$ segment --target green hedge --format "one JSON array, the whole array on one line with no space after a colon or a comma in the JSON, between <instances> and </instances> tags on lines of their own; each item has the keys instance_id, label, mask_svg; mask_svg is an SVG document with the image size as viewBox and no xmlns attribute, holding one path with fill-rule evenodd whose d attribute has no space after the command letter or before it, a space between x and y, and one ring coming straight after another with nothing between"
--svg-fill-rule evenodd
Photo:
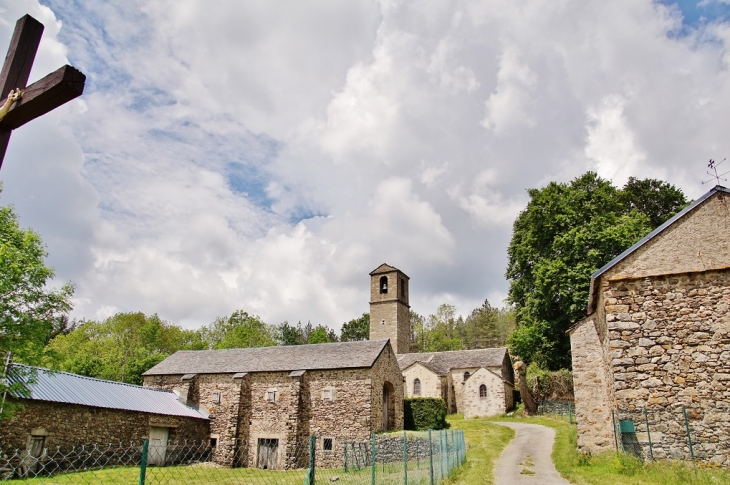
<instances>
[{"instance_id":1,"label":"green hedge","mask_svg":"<svg viewBox=\"0 0 730 485\"><path fill-rule=\"evenodd\" d=\"M431 429L436 430L449 428L446 419L446 405L443 399L437 398L408 398L404 400L404 426L406 430L424 430Z\"/></svg>"}]
</instances>

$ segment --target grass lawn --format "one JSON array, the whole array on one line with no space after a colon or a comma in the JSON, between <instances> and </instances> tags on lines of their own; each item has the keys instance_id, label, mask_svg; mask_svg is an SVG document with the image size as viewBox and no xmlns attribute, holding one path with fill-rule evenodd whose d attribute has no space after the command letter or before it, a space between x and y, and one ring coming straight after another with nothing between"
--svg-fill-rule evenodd
<instances>
[{"instance_id":1,"label":"grass lawn","mask_svg":"<svg viewBox=\"0 0 730 485\"><path fill-rule=\"evenodd\" d=\"M485 419L464 419L462 415L451 415L447 419L453 429L463 429L467 446L466 464L459 468L454 473L445 483L449 485L463 484L473 485L494 484L493 472L496 462L504 448L514 436L515 432L508 428L494 424Z\"/></svg>"}]
</instances>

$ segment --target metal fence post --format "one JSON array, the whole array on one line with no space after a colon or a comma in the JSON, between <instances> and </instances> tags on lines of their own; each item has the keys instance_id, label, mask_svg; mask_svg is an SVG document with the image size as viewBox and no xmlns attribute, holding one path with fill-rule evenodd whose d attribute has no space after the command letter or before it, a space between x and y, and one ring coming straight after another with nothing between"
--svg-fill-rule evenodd
<instances>
[{"instance_id":1,"label":"metal fence post","mask_svg":"<svg viewBox=\"0 0 730 485\"><path fill-rule=\"evenodd\" d=\"M646 408L644 408L645 422L646 422L647 432L648 442L650 450L650 457L652 461L654 461L653 450L653 445L651 439L650 430L650 426L648 418L648 413Z\"/></svg>"},{"instance_id":2,"label":"metal fence post","mask_svg":"<svg viewBox=\"0 0 730 485\"><path fill-rule=\"evenodd\" d=\"M451 471L450 456L449 442L448 437L449 433L448 430L445 430L445 440L446 462L446 476L450 476L449 475Z\"/></svg>"},{"instance_id":3,"label":"metal fence post","mask_svg":"<svg viewBox=\"0 0 730 485\"><path fill-rule=\"evenodd\" d=\"M376 469L376 440L375 433L372 433L371 456L371 481L372 485L375 485Z\"/></svg>"},{"instance_id":4,"label":"metal fence post","mask_svg":"<svg viewBox=\"0 0 730 485\"><path fill-rule=\"evenodd\" d=\"M618 441L616 423L614 412L614 409L611 409L612 420L613 426L614 435L615 445L616 450L618 451Z\"/></svg>"},{"instance_id":5,"label":"metal fence post","mask_svg":"<svg viewBox=\"0 0 730 485\"><path fill-rule=\"evenodd\" d=\"M139 478L139 485L144 485L146 477L146 471L148 455L149 440L145 440L143 444Z\"/></svg>"},{"instance_id":6,"label":"metal fence post","mask_svg":"<svg viewBox=\"0 0 730 485\"><path fill-rule=\"evenodd\" d=\"M316 449L316 435L313 433L310 437L309 447L309 451L310 467L307 474L308 478L307 485L315 485L315 471Z\"/></svg>"},{"instance_id":7,"label":"metal fence post","mask_svg":"<svg viewBox=\"0 0 730 485\"><path fill-rule=\"evenodd\" d=\"M432 436L432 432L429 428L428 432L429 448L429 459L430 481L430 485L434 485L434 481L433 458L433 447Z\"/></svg>"},{"instance_id":8,"label":"metal fence post","mask_svg":"<svg viewBox=\"0 0 730 485\"><path fill-rule=\"evenodd\" d=\"M347 447L347 442L344 442L344 472L347 473L348 471L348 465Z\"/></svg>"},{"instance_id":9,"label":"metal fence post","mask_svg":"<svg viewBox=\"0 0 730 485\"><path fill-rule=\"evenodd\" d=\"M686 428L689 447L691 458L694 462L694 457L693 446L690 433L690 429L689 425L686 410L686 406L682 405L683 412Z\"/></svg>"},{"instance_id":10,"label":"metal fence post","mask_svg":"<svg viewBox=\"0 0 730 485\"><path fill-rule=\"evenodd\" d=\"M408 485L408 468L407 463L408 463L407 459L408 455L407 450L407 437L406 430L404 430L403 433L403 449L404 471L404 485Z\"/></svg>"}]
</instances>

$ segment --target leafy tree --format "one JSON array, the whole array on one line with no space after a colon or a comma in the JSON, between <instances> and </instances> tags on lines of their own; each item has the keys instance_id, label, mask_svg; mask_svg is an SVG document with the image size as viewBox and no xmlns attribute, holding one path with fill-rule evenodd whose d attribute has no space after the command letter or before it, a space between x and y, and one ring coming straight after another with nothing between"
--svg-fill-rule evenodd
<instances>
[{"instance_id":1,"label":"leafy tree","mask_svg":"<svg viewBox=\"0 0 730 485\"><path fill-rule=\"evenodd\" d=\"M410 351L415 353L426 352L426 346L428 329L426 327L424 317L409 309L410 340Z\"/></svg>"},{"instance_id":2,"label":"leafy tree","mask_svg":"<svg viewBox=\"0 0 730 485\"><path fill-rule=\"evenodd\" d=\"M369 313L363 313L361 317L349 321L343 324L340 335L340 341L360 341L369 339L370 325L370 317Z\"/></svg>"},{"instance_id":3,"label":"leafy tree","mask_svg":"<svg viewBox=\"0 0 730 485\"><path fill-rule=\"evenodd\" d=\"M272 346L276 344L276 328L266 324L257 316L253 316L243 311L238 310L233 312L230 317L219 317L213 323L201 329L201 334L204 342L212 349L240 348Z\"/></svg>"},{"instance_id":4,"label":"leafy tree","mask_svg":"<svg viewBox=\"0 0 730 485\"><path fill-rule=\"evenodd\" d=\"M47 288L46 284L54 275L54 271L43 263L47 254L40 236L32 230L20 228L17 217L10 207L1 207L0 212L0 353L12 352L15 359L31 364L38 362L42 353L42 348L54 328L71 308L70 298L73 292L73 285L69 283L58 290Z\"/></svg>"},{"instance_id":5,"label":"leafy tree","mask_svg":"<svg viewBox=\"0 0 730 485\"><path fill-rule=\"evenodd\" d=\"M135 313L119 313L101 322L86 322L70 333L57 336L47 346L43 364L52 369L66 371L86 376L137 384L142 384L142 374L171 354L179 350L197 350L207 348L198 331L185 330L161 319L156 315L148 316L140 312Z\"/></svg>"},{"instance_id":6,"label":"leafy tree","mask_svg":"<svg viewBox=\"0 0 730 485\"><path fill-rule=\"evenodd\" d=\"M512 238L508 250L508 265L506 275L510 281L509 300L514 305L517 327L509 340L511 351L529 363L536 362L543 368L556 369L570 366L569 341L564 333L570 325L584 316L591 274L660 224L686 203L684 196L677 197L678 189L659 181L639 181L633 178L622 191L591 171L566 184L553 182L541 189L529 189L530 201L514 222Z\"/></svg>"},{"instance_id":7,"label":"leafy tree","mask_svg":"<svg viewBox=\"0 0 730 485\"><path fill-rule=\"evenodd\" d=\"M312 344L327 343L331 341L328 336L328 332L327 328L319 324L311 333L309 336L309 341L308 343Z\"/></svg>"},{"instance_id":8,"label":"leafy tree","mask_svg":"<svg viewBox=\"0 0 730 485\"><path fill-rule=\"evenodd\" d=\"M640 180L631 176L621 192L621 199L627 212L634 208L648 217L652 228L656 228L682 209L687 205L688 201L681 190L665 182L654 179L648 179Z\"/></svg>"},{"instance_id":9,"label":"leafy tree","mask_svg":"<svg viewBox=\"0 0 730 485\"><path fill-rule=\"evenodd\" d=\"M499 309L492 306L486 298L481 307L474 309L459 328L463 349L476 349L497 347L501 347L506 345L508 337L514 329L514 315L511 309Z\"/></svg>"},{"instance_id":10,"label":"leafy tree","mask_svg":"<svg viewBox=\"0 0 730 485\"><path fill-rule=\"evenodd\" d=\"M54 271L45 265L44 260L47 255L44 245L39 235L31 229L21 229L18 218L11 207L0 207L0 355L3 359L9 355L15 360L30 364L36 364L40 361L45 343L62 318L72 308L70 299L74 288L70 282L58 290L47 287L48 281L54 277ZM0 397L7 391L21 394L28 391L23 384L17 384L9 387L4 379L0 379ZM1 419L8 417L12 414L16 407L13 403L5 402L2 407ZM0 362L0 371L4 368Z\"/></svg>"},{"instance_id":11,"label":"leafy tree","mask_svg":"<svg viewBox=\"0 0 730 485\"><path fill-rule=\"evenodd\" d=\"M301 327L295 327L289 324L288 321L283 321L277 328L277 341L279 345L300 345L306 343L301 332Z\"/></svg>"}]
</instances>

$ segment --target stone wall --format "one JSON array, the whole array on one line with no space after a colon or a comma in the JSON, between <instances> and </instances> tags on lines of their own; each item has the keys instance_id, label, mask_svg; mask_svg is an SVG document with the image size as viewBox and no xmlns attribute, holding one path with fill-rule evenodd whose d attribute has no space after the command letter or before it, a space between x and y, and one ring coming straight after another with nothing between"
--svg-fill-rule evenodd
<instances>
[{"instance_id":1,"label":"stone wall","mask_svg":"<svg viewBox=\"0 0 730 485\"><path fill-rule=\"evenodd\" d=\"M460 411L464 413L464 418L493 416L507 412L506 403L505 386L502 379L499 375L501 369L497 368L491 368L488 370L483 367L474 371L467 381L464 382L462 400ZM480 397L480 389L481 385L486 385L487 389L487 393L486 397ZM511 388L509 394L512 395Z\"/></svg>"},{"instance_id":2,"label":"stone wall","mask_svg":"<svg viewBox=\"0 0 730 485\"><path fill-rule=\"evenodd\" d=\"M372 411L371 418L371 429L373 432L383 430L383 407L382 403L383 397L383 386L386 381L393 386L392 404L394 412L394 418L392 424L392 429L403 429L403 407L404 393L403 378L394 352L390 345L387 345L375 363L372 369L372 394L371 407Z\"/></svg>"},{"instance_id":3,"label":"stone wall","mask_svg":"<svg viewBox=\"0 0 730 485\"><path fill-rule=\"evenodd\" d=\"M20 400L25 409L17 411L13 418L0 422L0 449L4 452L17 449L23 450L27 449L31 434L45 437L44 447L54 450L58 447L63 451L69 450L75 446L94 444L106 445L123 443L128 446L133 442L138 444L149 437L150 426L169 427L169 441L185 440L208 443L208 420L184 417L168 416L139 412L42 401Z\"/></svg>"},{"instance_id":4,"label":"stone wall","mask_svg":"<svg viewBox=\"0 0 730 485\"><path fill-rule=\"evenodd\" d=\"M595 314L588 317L572 328L570 336L573 371L578 447L581 451L598 452L614 449L615 442L611 410L615 408L609 392L613 387L613 379L607 353L607 339L601 339L596 326L597 318Z\"/></svg>"},{"instance_id":5,"label":"stone wall","mask_svg":"<svg viewBox=\"0 0 730 485\"><path fill-rule=\"evenodd\" d=\"M606 304L606 317L609 333L617 409L629 411L646 407L656 415L666 411L665 424L679 419L678 407L686 405L697 458L729 466L730 463L730 394L730 270L721 270L609 282L603 287ZM655 457L672 457L684 452L686 437L680 428L666 425L652 434Z\"/></svg>"},{"instance_id":6,"label":"stone wall","mask_svg":"<svg viewBox=\"0 0 730 485\"><path fill-rule=\"evenodd\" d=\"M730 199L726 193L718 192L667 228L632 254L626 257L607 272L605 277L609 279L618 279L681 273L726 268L730 259Z\"/></svg>"},{"instance_id":7,"label":"stone wall","mask_svg":"<svg viewBox=\"0 0 730 485\"><path fill-rule=\"evenodd\" d=\"M402 373L404 380L404 389L406 397L421 397L440 398L445 399L446 388L445 383L446 379L438 375L434 372L419 363L415 363L407 368ZM420 381L421 385L421 392L418 396L414 395L414 381L417 377Z\"/></svg>"},{"instance_id":8,"label":"stone wall","mask_svg":"<svg viewBox=\"0 0 730 485\"><path fill-rule=\"evenodd\" d=\"M396 353L408 353L410 348L409 295L408 285L409 281L407 277L399 271L393 271L386 273L375 274L371 278L370 327L370 340L389 339ZM380 277L388 277L388 293L380 293Z\"/></svg>"}]
</instances>

